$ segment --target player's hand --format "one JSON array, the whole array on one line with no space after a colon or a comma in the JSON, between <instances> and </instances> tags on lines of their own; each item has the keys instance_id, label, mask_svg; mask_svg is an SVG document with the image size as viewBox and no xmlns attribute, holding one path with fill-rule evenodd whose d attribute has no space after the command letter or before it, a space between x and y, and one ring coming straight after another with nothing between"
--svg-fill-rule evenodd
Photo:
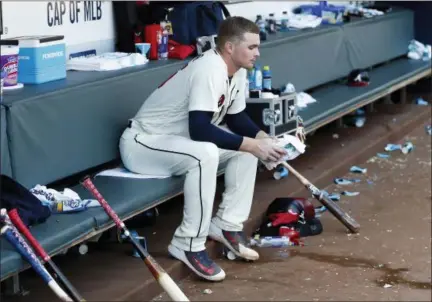
<instances>
[{"instance_id":1,"label":"player's hand","mask_svg":"<svg viewBox=\"0 0 432 302\"><path fill-rule=\"evenodd\" d=\"M283 148L277 145L277 140L273 139L275 138L270 138L256 139L255 142L255 147L252 151L252 155L253 154L258 158L263 161L272 161L277 162L281 160L287 153L287 151Z\"/></svg>"}]
</instances>

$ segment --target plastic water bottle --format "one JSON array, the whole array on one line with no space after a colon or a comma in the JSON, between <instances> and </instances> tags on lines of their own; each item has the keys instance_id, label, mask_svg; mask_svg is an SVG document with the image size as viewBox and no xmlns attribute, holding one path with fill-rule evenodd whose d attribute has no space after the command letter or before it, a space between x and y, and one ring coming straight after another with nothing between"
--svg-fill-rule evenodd
<instances>
[{"instance_id":1,"label":"plastic water bottle","mask_svg":"<svg viewBox=\"0 0 432 302\"><path fill-rule=\"evenodd\" d=\"M255 69L254 67L250 69L249 68L248 73L249 90L250 91L251 91L255 90L255 78L254 80L255 73Z\"/></svg>"},{"instance_id":2,"label":"plastic water bottle","mask_svg":"<svg viewBox=\"0 0 432 302\"><path fill-rule=\"evenodd\" d=\"M254 82L255 90L262 91L263 77L261 69L259 65L256 65L255 67L254 78Z\"/></svg>"},{"instance_id":3,"label":"plastic water bottle","mask_svg":"<svg viewBox=\"0 0 432 302\"><path fill-rule=\"evenodd\" d=\"M412 151L414 147L412 143L410 142L405 143L402 147L401 150L403 154L407 154L411 152Z\"/></svg>"},{"instance_id":4,"label":"plastic water bottle","mask_svg":"<svg viewBox=\"0 0 432 302\"><path fill-rule=\"evenodd\" d=\"M168 33L165 28L162 30L157 32L158 52L158 60L167 60L168 58Z\"/></svg>"},{"instance_id":5,"label":"plastic water bottle","mask_svg":"<svg viewBox=\"0 0 432 302\"><path fill-rule=\"evenodd\" d=\"M267 33L265 21L263 19L261 15L257 15L257 18L255 22L259 28L260 32L260 40L263 41L267 40Z\"/></svg>"},{"instance_id":6,"label":"plastic water bottle","mask_svg":"<svg viewBox=\"0 0 432 302\"><path fill-rule=\"evenodd\" d=\"M265 247L287 247L295 245L295 243L291 241L289 237L283 236L267 236L269 237L264 237L257 239L251 239L250 243L252 246Z\"/></svg>"},{"instance_id":7,"label":"plastic water bottle","mask_svg":"<svg viewBox=\"0 0 432 302\"><path fill-rule=\"evenodd\" d=\"M274 34L272 33L276 33L276 20L274 16L274 13L270 13L269 15L268 24L269 33Z\"/></svg>"},{"instance_id":8,"label":"plastic water bottle","mask_svg":"<svg viewBox=\"0 0 432 302\"><path fill-rule=\"evenodd\" d=\"M287 11L283 11L281 21L281 31L288 31L288 21L289 23Z\"/></svg>"},{"instance_id":9,"label":"plastic water bottle","mask_svg":"<svg viewBox=\"0 0 432 302\"><path fill-rule=\"evenodd\" d=\"M271 74L270 67L266 65L266 66L263 67L263 74L262 72L263 78L263 83L262 85L263 91L271 92L272 88L272 84L271 79L272 78Z\"/></svg>"},{"instance_id":10,"label":"plastic water bottle","mask_svg":"<svg viewBox=\"0 0 432 302\"><path fill-rule=\"evenodd\" d=\"M289 171L283 166L279 166L273 174L273 176L275 180L279 180L283 178L288 177L289 173Z\"/></svg>"}]
</instances>

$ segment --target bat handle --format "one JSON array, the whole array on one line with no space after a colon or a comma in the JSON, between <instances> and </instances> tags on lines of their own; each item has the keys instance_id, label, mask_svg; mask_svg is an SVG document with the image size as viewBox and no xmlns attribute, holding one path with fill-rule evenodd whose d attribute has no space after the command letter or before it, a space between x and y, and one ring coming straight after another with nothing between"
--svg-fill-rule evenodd
<instances>
[{"instance_id":1,"label":"bat handle","mask_svg":"<svg viewBox=\"0 0 432 302\"><path fill-rule=\"evenodd\" d=\"M50 258L50 257L35 238L33 236L28 229L21 219L16 209L14 209L10 211L9 210L8 215L10 219L15 226L26 238L35 250L38 255L46 262L51 259Z\"/></svg>"},{"instance_id":2,"label":"bat handle","mask_svg":"<svg viewBox=\"0 0 432 302\"><path fill-rule=\"evenodd\" d=\"M286 161L282 162L282 165L290 171L290 173L294 174L295 177L301 182L305 185L309 182L297 171L290 165L286 162L284 162Z\"/></svg>"},{"instance_id":3,"label":"bat handle","mask_svg":"<svg viewBox=\"0 0 432 302\"><path fill-rule=\"evenodd\" d=\"M121 219L118 216L109 205L107 201L103 198L102 194L97 189L89 176L86 176L81 182L84 187L95 197L106 212L114 221L117 226L125 230L125 226Z\"/></svg>"}]
</instances>

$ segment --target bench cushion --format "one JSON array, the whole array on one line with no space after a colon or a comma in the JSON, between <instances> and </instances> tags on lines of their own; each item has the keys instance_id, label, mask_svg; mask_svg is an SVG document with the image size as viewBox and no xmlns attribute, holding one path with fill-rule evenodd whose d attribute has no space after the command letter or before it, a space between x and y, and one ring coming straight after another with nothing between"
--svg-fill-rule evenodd
<instances>
[{"instance_id":1,"label":"bench cushion","mask_svg":"<svg viewBox=\"0 0 432 302\"><path fill-rule=\"evenodd\" d=\"M363 69L398 57L407 53L409 43L414 37L414 14L411 10L395 9L392 13L387 14L368 19L363 19L347 24L342 28L345 36L349 55L349 59L353 69Z\"/></svg>"},{"instance_id":2,"label":"bench cushion","mask_svg":"<svg viewBox=\"0 0 432 302\"><path fill-rule=\"evenodd\" d=\"M424 71L430 71L431 67L431 62L419 61L411 60L406 58L402 58L376 68L369 72L371 81L369 86L365 87L351 87L344 84L334 84L320 88L310 93L318 102L310 104L305 108L298 112L305 122L306 131L310 130L325 121L329 121L329 117L344 112L349 112L349 109L370 97L383 91L392 86L410 78Z\"/></svg>"},{"instance_id":3,"label":"bench cushion","mask_svg":"<svg viewBox=\"0 0 432 302\"><path fill-rule=\"evenodd\" d=\"M286 33L277 33L275 37L270 34L269 41L261 43L259 63L262 67L269 64L272 74L272 86L278 88L285 85L289 82L293 84L298 92L336 79L344 76L352 70L350 63L347 48L342 29L339 27L320 27L315 29L310 29L299 31L293 31Z\"/></svg>"},{"instance_id":4,"label":"bench cushion","mask_svg":"<svg viewBox=\"0 0 432 302\"><path fill-rule=\"evenodd\" d=\"M38 184L45 185L71 175L119 158L118 141L127 124L129 118L133 117L147 97L160 82L182 66L184 61L176 64L171 64L164 68L155 68L154 64L118 71L96 72L68 72L67 79L61 81L63 85L57 82L25 87L20 94L9 95L5 98L8 108L8 128L12 158L12 168L17 181L29 188ZM50 88L60 86L59 89L47 92Z\"/></svg>"}]
</instances>

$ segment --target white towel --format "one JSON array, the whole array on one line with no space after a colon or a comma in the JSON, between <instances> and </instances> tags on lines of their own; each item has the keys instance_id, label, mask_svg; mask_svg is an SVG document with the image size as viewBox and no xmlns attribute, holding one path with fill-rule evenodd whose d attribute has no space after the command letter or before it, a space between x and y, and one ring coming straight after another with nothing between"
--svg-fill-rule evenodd
<instances>
[{"instance_id":1,"label":"white towel","mask_svg":"<svg viewBox=\"0 0 432 302\"><path fill-rule=\"evenodd\" d=\"M92 207L99 207L100 205L98 201L94 199L86 199L82 200L78 194L74 191L65 187L64 192L60 192L56 190L47 188L46 186L37 185L29 191L40 200L42 204L47 206L54 212L68 212L81 211L87 208Z\"/></svg>"},{"instance_id":2,"label":"white towel","mask_svg":"<svg viewBox=\"0 0 432 302\"><path fill-rule=\"evenodd\" d=\"M116 70L128 67L143 65L147 63L148 59L144 55L137 53L130 53L114 52L112 53L106 53L101 55L88 57L79 57L70 59L67 63L67 70L93 71L101 71Z\"/></svg>"},{"instance_id":3,"label":"white towel","mask_svg":"<svg viewBox=\"0 0 432 302\"><path fill-rule=\"evenodd\" d=\"M302 108L304 108L308 106L309 104L317 102L312 96L304 92L301 92L297 94L297 107Z\"/></svg>"},{"instance_id":4,"label":"white towel","mask_svg":"<svg viewBox=\"0 0 432 302\"><path fill-rule=\"evenodd\" d=\"M322 21L322 18L313 15L303 14L294 14L289 17L288 22L288 27L301 29L306 28L314 28L320 25Z\"/></svg>"},{"instance_id":5,"label":"white towel","mask_svg":"<svg viewBox=\"0 0 432 302\"><path fill-rule=\"evenodd\" d=\"M262 161L262 162L268 170L270 170L274 169L278 165L283 162L292 160L294 159L305 152L305 148L306 148L305 144L300 141L300 139L295 136L291 135L285 134L282 138L278 139L277 145L284 148L287 152L287 154L284 158L277 162L266 161Z\"/></svg>"}]
</instances>

